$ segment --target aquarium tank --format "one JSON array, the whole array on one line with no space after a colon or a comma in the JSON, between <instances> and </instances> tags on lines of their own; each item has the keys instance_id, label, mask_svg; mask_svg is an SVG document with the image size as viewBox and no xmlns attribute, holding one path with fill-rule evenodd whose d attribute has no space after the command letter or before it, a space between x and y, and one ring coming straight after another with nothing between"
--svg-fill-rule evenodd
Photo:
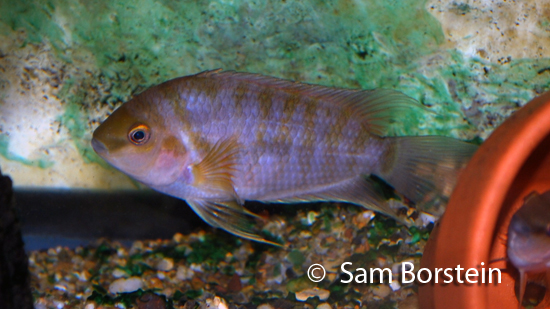
<instances>
[{"instance_id":1,"label":"aquarium tank","mask_svg":"<svg viewBox=\"0 0 550 309\"><path fill-rule=\"evenodd\" d=\"M327 87L362 90L387 89L406 94L418 108L407 105L407 115L388 124L383 136L440 136L479 145L506 119L532 99L550 89L550 5L542 0L517 1L385 0L270 1L264 0L154 1L0 0L0 174L0 244L0 262L11 266L0 270L0 286L0 307L15 308L333 308L418 308L418 282L402 276L406 266L418 270L426 242L439 215L422 211L378 175L369 176L373 187L387 202L392 215L341 201L309 198L310 204L289 199L282 203L245 202L257 235L266 243L247 239L245 232L227 233L226 223L234 223L232 206L208 204L214 217L191 209L205 205L157 192L99 153L97 144L92 145L93 132L119 107L152 87L174 78L215 70L244 72ZM214 164L190 165L190 177L199 178ZM289 87L302 96L306 90L268 80L267 87ZM217 172L211 183L222 184L226 174ZM327 99L328 88L309 92ZM149 137L141 130L134 143ZM231 150L233 146L222 144L213 148Z\"/></svg>"}]
</instances>

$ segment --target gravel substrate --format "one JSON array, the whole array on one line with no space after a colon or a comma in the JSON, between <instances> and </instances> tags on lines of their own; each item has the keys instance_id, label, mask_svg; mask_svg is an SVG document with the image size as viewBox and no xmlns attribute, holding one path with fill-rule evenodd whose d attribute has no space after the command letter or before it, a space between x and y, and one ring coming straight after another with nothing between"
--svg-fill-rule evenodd
<instances>
[{"instance_id":1,"label":"gravel substrate","mask_svg":"<svg viewBox=\"0 0 550 309\"><path fill-rule=\"evenodd\" d=\"M296 212L290 206L281 206L282 214L271 214L266 222L258 222L267 237L286 244L286 248L247 241L218 230L209 229L188 235L175 234L172 239L135 241L129 249L118 243L102 239L90 246L71 249L60 247L29 253L29 259L35 308L151 308L379 308L417 308L416 284L403 284L399 274L402 261L411 261L417 270L429 228L406 228L385 217L355 206L331 203L300 205L300 210ZM357 268L392 268L393 280L390 284L387 272L381 285L379 277L367 278L368 283L342 283L348 276L339 269L343 262L354 263L346 268L351 271ZM307 275L308 268L315 263L323 265L326 270L326 277L318 283L312 282Z\"/></svg>"}]
</instances>

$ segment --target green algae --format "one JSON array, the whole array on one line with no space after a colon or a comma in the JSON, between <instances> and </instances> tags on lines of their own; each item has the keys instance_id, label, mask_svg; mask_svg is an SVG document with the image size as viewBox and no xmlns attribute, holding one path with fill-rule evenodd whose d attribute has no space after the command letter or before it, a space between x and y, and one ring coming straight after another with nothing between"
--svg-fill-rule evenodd
<instances>
[{"instance_id":1,"label":"green algae","mask_svg":"<svg viewBox=\"0 0 550 309\"><path fill-rule=\"evenodd\" d=\"M430 52L444 39L438 22L424 10L424 0L411 1L406 3L381 1L358 3L346 1L317 1L294 3L259 1L255 2L239 1L155 2L143 0L130 3L97 0L93 5L84 1L49 1L46 5L37 0L20 3L2 0L2 19L6 29L26 29L29 42L38 42L45 39L66 50L60 50L61 56L69 57L73 47L85 49L96 57L96 64L108 78L119 75L150 85L168 77L219 67L261 72L307 80L314 66L328 62L333 66L351 62L363 63L368 71L380 75L366 78L362 75L353 80L364 80L364 86L376 87L381 78L390 78L391 67L386 64L383 50L375 46L374 37L389 43L384 46L398 51L398 63L405 63ZM289 68L291 61L295 69Z\"/></svg>"},{"instance_id":2,"label":"green algae","mask_svg":"<svg viewBox=\"0 0 550 309\"><path fill-rule=\"evenodd\" d=\"M292 279L287 282L286 287L287 291L294 293L304 290L304 289L313 288L317 286L317 284L309 279L307 275L304 275L299 277Z\"/></svg>"},{"instance_id":3,"label":"green algae","mask_svg":"<svg viewBox=\"0 0 550 309\"><path fill-rule=\"evenodd\" d=\"M305 261L306 259L304 255L300 251L295 249L296 250L292 250L287 256L287 258L296 268L300 268Z\"/></svg>"},{"instance_id":4,"label":"green algae","mask_svg":"<svg viewBox=\"0 0 550 309\"><path fill-rule=\"evenodd\" d=\"M13 31L23 29L27 34L27 42L36 43L40 43L45 39L49 39L51 43L59 48L64 48L58 44L62 43L63 32L59 24L58 26L53 18L55 9L53 1L20 1L0 0L0 33L5 34L10 34L10 30Z\"/></svg>"},{"instance_id":5,"label":"green algae","mask_svg":"<svg viewBox=\"0 0 550 309\"><path fill-rule=\"evenodd\" d=\"M206 238L190 243L192 250L189 254L186 259L188 263L209 263L212 265L216 265L220 261L224 260L227 253L234 251L238 244L240 244L238 239L234 237L220 237L215 237L211 235L208 235L204 237Z\"/></svg>"}]
</instances>

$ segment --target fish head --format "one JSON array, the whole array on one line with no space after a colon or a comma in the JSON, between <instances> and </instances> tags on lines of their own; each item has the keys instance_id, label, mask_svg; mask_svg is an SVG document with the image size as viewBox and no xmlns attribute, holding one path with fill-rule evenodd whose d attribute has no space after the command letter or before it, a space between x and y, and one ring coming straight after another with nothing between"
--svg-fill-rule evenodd
<instances>
[{"instance_id":1,"label":"fish head","mask_svg":"<svg viewBox=\"0 0 550 309\"><path fill-rule=\"evenodd\" d=\"M175 182L180 178L188 160L188 152L183 144L169 124L167 119L161 116L161 110L157 107L158 99L144 93L124 104L109 116L93 133L92 146L95 152L114 167L144 184L154 187L169 185Z\"/></svg>"}]
</instances>

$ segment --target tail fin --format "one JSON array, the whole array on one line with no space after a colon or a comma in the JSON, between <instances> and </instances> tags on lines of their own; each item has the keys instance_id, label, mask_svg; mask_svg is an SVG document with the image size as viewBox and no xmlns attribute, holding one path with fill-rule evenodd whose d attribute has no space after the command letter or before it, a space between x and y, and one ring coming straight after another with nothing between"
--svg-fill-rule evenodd
<instances>
[{"instance_id":1,"label":"tail fin","mask_svg":"<svg viewBox=\"0 0 550 309\"><path fill-rule=\"evenodd\" d=\"M390 184L399 192L416 203L418 209L440 217L445 209L446 204L455 186L459 173L466 165L473 154L477 150L477 146L451 138L438 136L413 136L411 137L388 137L390 148L381 169L377 174Z\"/></svg>"}]
</instances>

